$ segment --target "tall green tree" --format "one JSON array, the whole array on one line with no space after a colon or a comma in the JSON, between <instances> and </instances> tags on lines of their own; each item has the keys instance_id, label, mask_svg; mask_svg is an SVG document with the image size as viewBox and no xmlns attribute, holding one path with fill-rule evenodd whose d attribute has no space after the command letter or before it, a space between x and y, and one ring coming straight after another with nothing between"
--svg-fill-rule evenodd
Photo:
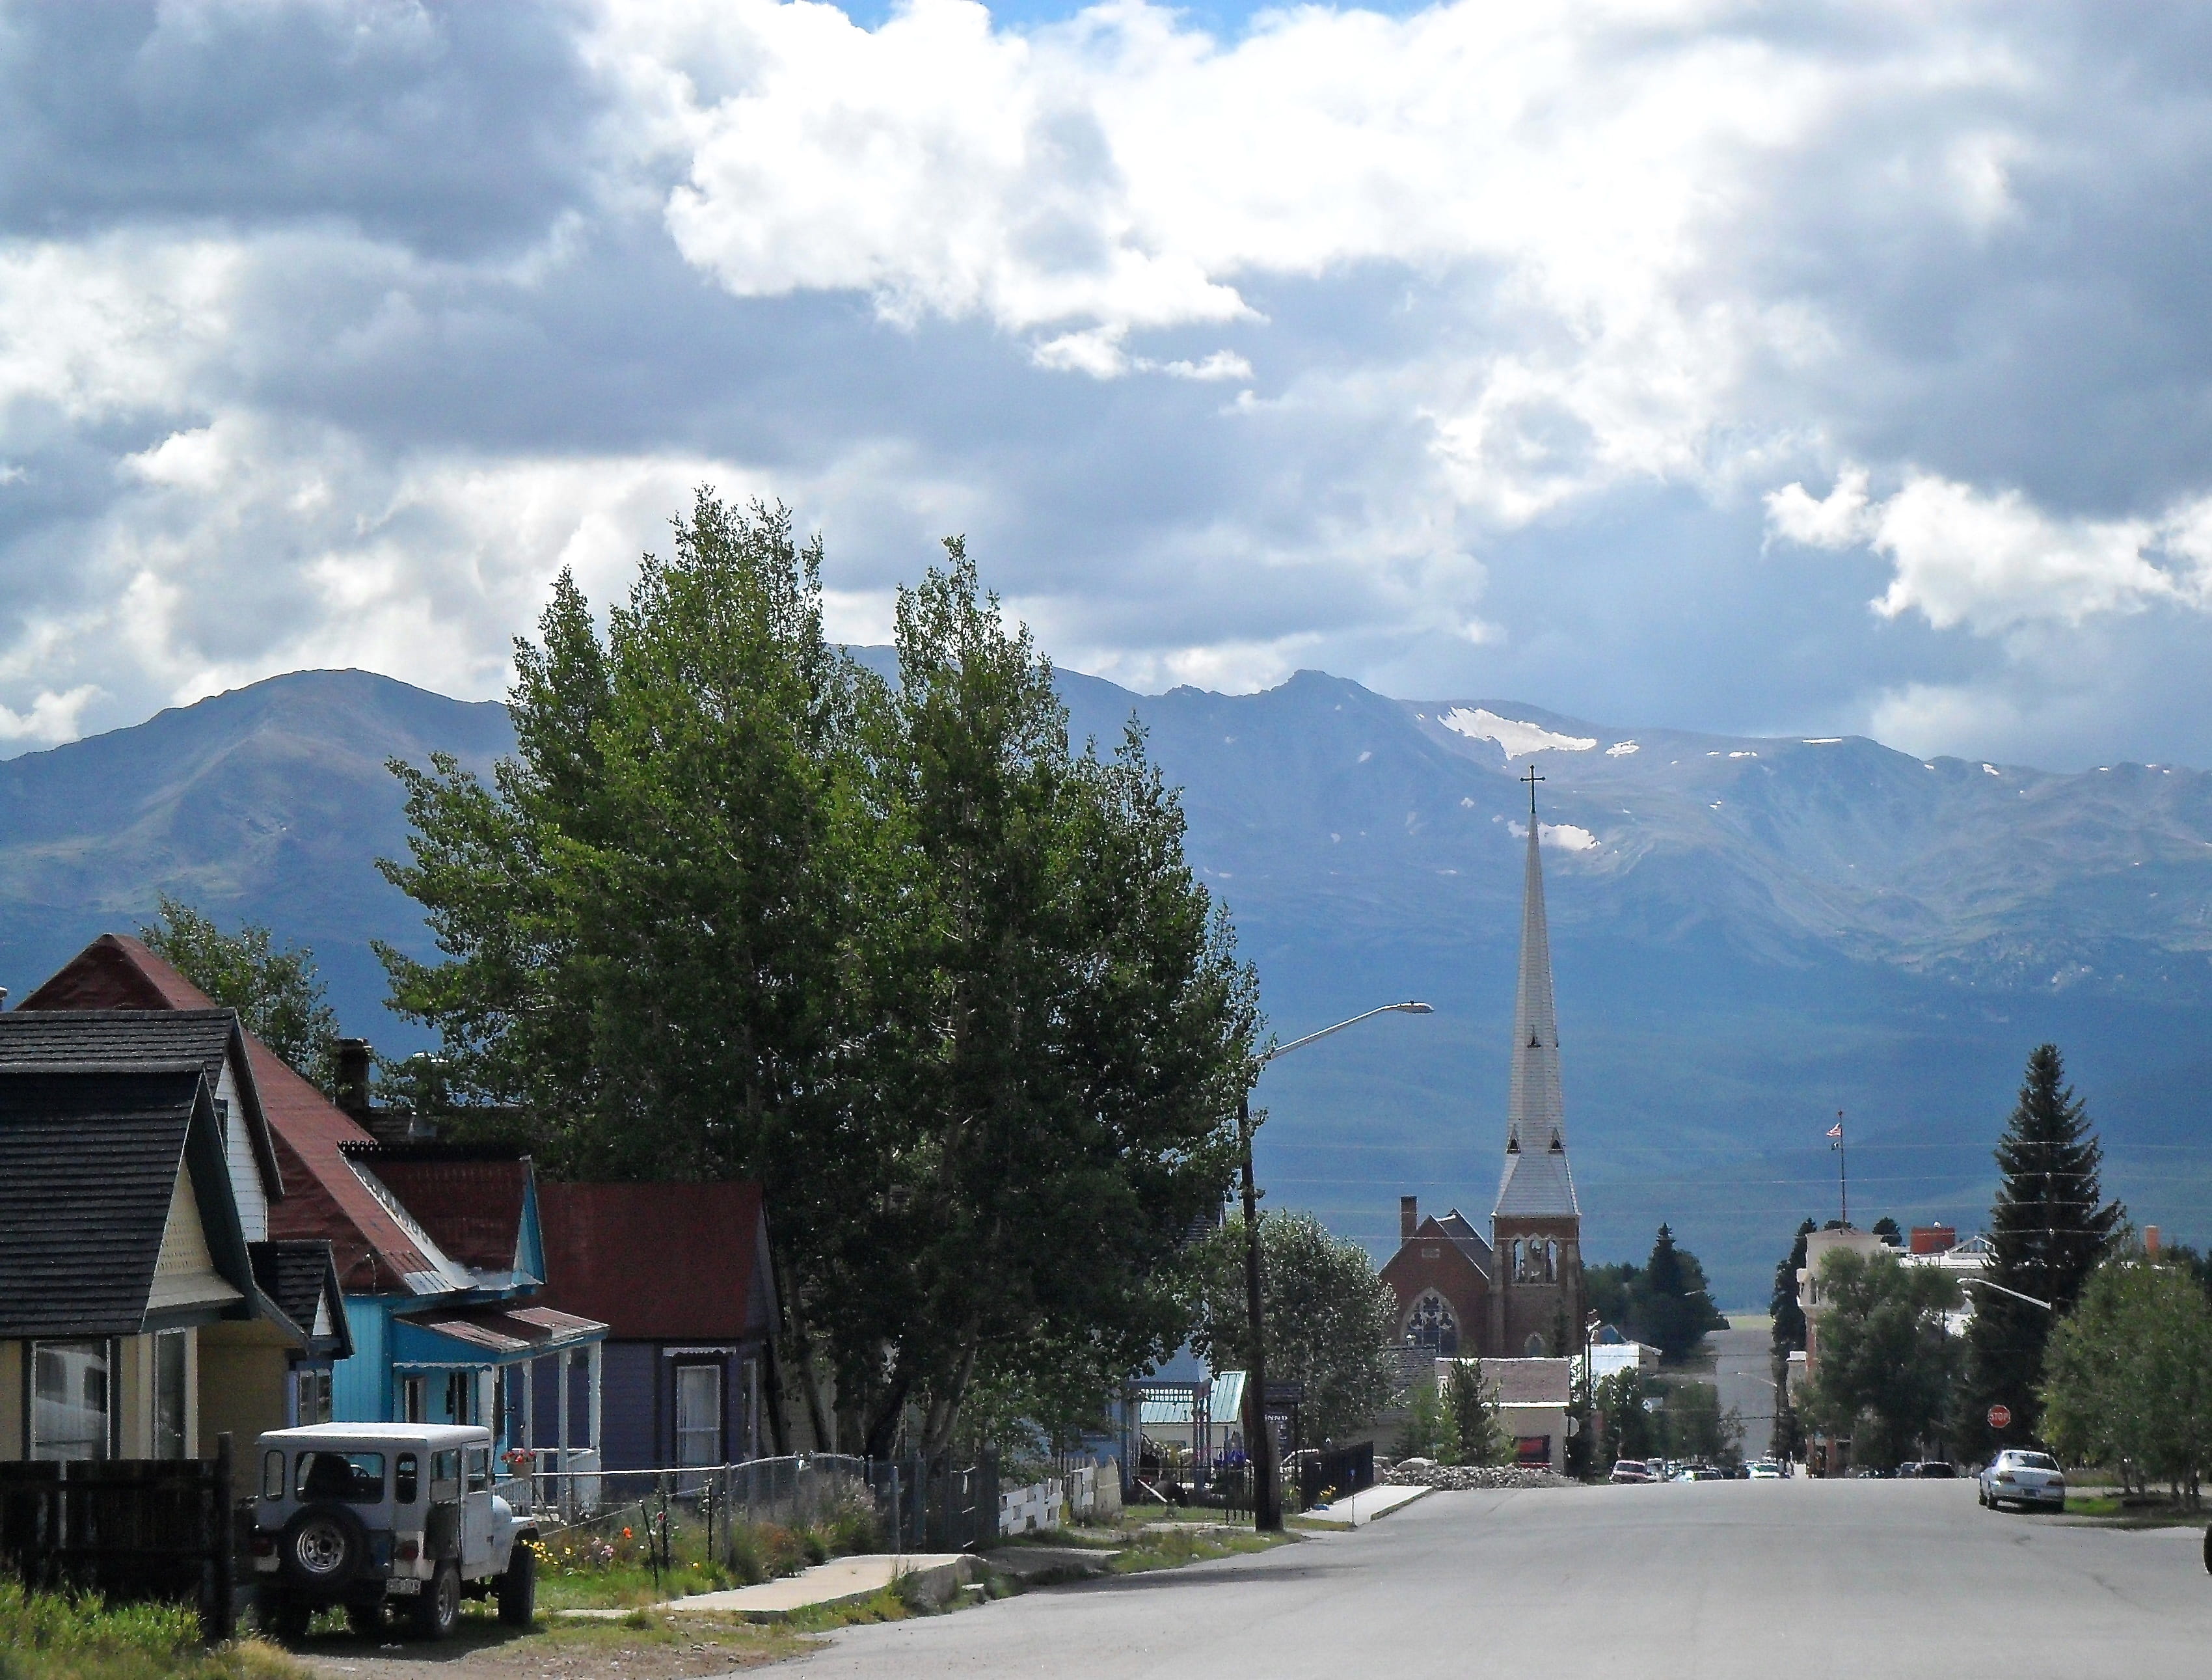
<instances>
[{"instance_id":1,"label":"tall green tree","mask_svg":"<svg viewBox=\"0 0 2212 1680\"><path fill-rule=\"evenodd\" d=\"M2053 1329L2047 1348L2047 1375L2040 1396L2045 1433L2053 1449L2072 1462L2095 1464L2118 1470L2132 1487L2162 1482L2192 1504L2198 1502L2204 1471L2212 1463L2212 1307L2189 1268L2152 1262L2139 1251L2101 1263L2085 1286L2074 1312Z\"/></svg>"},{"instance_id":2,"label":"tall green tree","mask_svg":"<svg viewBox=\"0 0 2212 1680\"><path fill-rule=\"evenodd\" d=\"M1263 1295L1270 1381L1292 1381L1303 1385L1302 1424L1312 1440L1345 1439L1356 1433L1395 1399L1400 1375L1392 1343L1397 1312L1395 1293L1378 1276L1364 1248L1334 1235L1311 1214L1267 1211L1260 1215ZM1249 1350L1245 1265L1245 1225L1234 1216L1208 1241L1200 1257L1205 1279L1193 1344L1216 1370L1249 1369Z\"/></svg>"},{"instance_id":3,"label":"tall green tree","mask_svg":"<svg viewBox=\"0 0 2212 1680\"><path fill-rule=\"evenodd\" d=\"M1657 1233L1653 1249L1637 1283L1634 1315L1639 1338L1658 1348L1665 1359L1678 1360L1694 1352L1709 1331L1726 1328L1727 1321L1712 1303L1702 1266L1695 1256L1676 1245L1670 1227L1662 1223Z\"/></svg>"},{"instance_id":4,"label":"tall green tree","mask_svg":"<svg viewBox=\"0 0 2212 1680\"><path fill-rule=\"evenodd\" d=\"M1645 1403L1661 1397L1638 1369L1623 1368L1600 1380L1594 1387L1594 1408L1601 1419L1607 1452L1615 1458L1646 1459L1661 1455L1662 1440L1655 1412Z\"/></svg>"},{"instance_id":5,"label":"tall green tree","mask_svg":"<svg viewBox=\"0 0 2212 1680\"><path fill-rule=\"evenodd\" d=\"M162 893L157 900L157 920L137 929L141 939L216 1002L236 1010L242 1025L283 1061L327 1093L334 1093L338 1023L317 973L312 949L290 943L279 949L268 927L246 922L234 933L225 933L214 920L192 906Z\"/></svg>"},{"instance_id":6,"label":"tall green tree","mask_svg":"<svg viewBox=\"0 0 2212 1680\"><path fill-rule=\"evenodd\" d=\"M1787 1461L1796 1457L1803 1446L1802 1430L1789 1393L1790 1354L1806 1348L1806 1322L1798 1289L1797 1274L1806 1265L1808 1238L1816 1229L1815 1222L1808 1217L1801 1222L1790 1251L1776 1268L1770 1301L1771 1329L1770 1379L1774 1397L1774 1410L1767 1450L1771 1457Z\"/></svg>"},{"instance_id":7,"label":"tall green tree","mask_svg":"<svg viewBox=\"0 0 2212 1680\"><path fill-rule=\"evenodd\" d=\"M881 684L826 644L821 626L818 539L801 545L782 509L733 510L702 490L665 561L650 556L601 636L572 580L562 578L536 641L517 645L516 752L486 786L447 759L395 768L407 787L411 857L385 870L423 905L446 959L424 965L385 952L396 1007L438 1028L452 1094L507 1113L554 1171L636 1178L757 1177L767 1188L791 1348L809 1369L836 1374L836 1420L822 1383L802 1385L819 1430L884 1453L902 1435L933 1453L947 1447L969 1388L980 1380L1068 1416L1179 1338L1188 1314L1181 1236L1218 1197L1235 1157L1234 1105L1251 1078L1255 991L1222 919L1182 860L1182 815L1133 735L1112 758L1070 752L1048 666L982 592L963 551L899 600L900 684Z\"/></svg>"},{"instance_id":8,"label":"tall green tree","mask_svg":"<svg viewBox=\"0 0 2212 1680\"><path fill-rule=\"evenodd\" d=\"M1947 1328L1946 1315L1959 1306L1959 1286L1948 1275L1932 1269L1905 1266L1887 1252L1867 1257L1846 1249L1827 1254L1822 1264L1818 1360L1802 1397L1802 1410L1811 1421L1851 1440L1854 1461L1874 1465L1892 1464L1937 1432L1952 1403L1963 1350Z\"/></svg>"},{"instance_id":9,"label":"tall green tree","mask_svg":"<svg viewBox=\"0 0 2212 1680\"><path fill-rule=\"evenodd\" d=\"M1973 1454L2041 1440L2039 1391L2046 1344L2053 1323L2071 1309L2125 1216L2120 1203L2104 1201L2100 1181L2101 1148L2082 1102L2067 1083L2060 1050L2046 1043L2031 1052L2015 1106L1995 1153L2002 1178L1990 1219L1990 1282L2052 1306L2050 1312L1991 1289L1976 1289L1968 1334L1969 1363L1954 1438ZM2004 1431L1990 1430L1985 1414L1998 1403L2009 1409L2013 1421Z\"/></svg>"}]
</instances>

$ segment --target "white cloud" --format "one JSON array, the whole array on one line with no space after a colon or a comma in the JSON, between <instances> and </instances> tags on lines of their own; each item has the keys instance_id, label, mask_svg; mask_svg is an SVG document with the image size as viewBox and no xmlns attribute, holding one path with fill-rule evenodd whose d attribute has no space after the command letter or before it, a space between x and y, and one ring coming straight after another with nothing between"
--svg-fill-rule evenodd
<instances>
[{"instance_id":1,"label":"white cloud","mask_svg":"<svg viewBox=\"0 0 2212 1680\"><path fill-rule=\"evenodd\" d=\"M1793 542L1833 550L1863 545L1892 561L1894 575L1874 609L1887 618L1917 612L1937 630L1963 624L1980 634L1997 633L2033 620L2077 624L2093 616L2136 612L2161 601L2199 608L2212 605L2212 498L2191 498L2156 520L2063 519L2049 514L2013 489L1991 494L1925 472L1910 472L1898 492L1878 502L1869 500L1867 472L1854 467L1841 473L1828 496L1817 501L1796 483L1765 498L1770 531Z\"/></svg>"}]
</instances>

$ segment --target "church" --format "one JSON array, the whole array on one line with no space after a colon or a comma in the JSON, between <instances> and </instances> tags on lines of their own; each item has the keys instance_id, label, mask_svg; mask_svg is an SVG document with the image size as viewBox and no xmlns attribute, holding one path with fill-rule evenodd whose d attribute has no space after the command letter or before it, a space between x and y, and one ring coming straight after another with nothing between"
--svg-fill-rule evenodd
<instances>
[{"instance_id":1,"label":"church","mask_svg":"<svg viewBox=\"0 0 2212 1680\"><path fill-rule=\"evenodd\" d=\"M1401 1246L1380 1273L1397 1297L1401 1347L1443 1356L1499 1358L1569 1357L1578 1351L1584 1306L1578 1205L1565 1147L1559 1053L1547 930L1532 768L1521 946L1504 1164L1486 1237L1458 1210L1422 1218L1414 1196L1401 1198Z\"/></svg>"}]
</instances>

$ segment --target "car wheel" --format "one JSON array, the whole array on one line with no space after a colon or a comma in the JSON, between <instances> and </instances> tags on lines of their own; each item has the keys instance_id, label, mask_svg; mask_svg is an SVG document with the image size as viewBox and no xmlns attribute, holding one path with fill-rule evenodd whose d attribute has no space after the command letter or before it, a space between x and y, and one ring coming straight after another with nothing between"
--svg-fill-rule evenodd
<instances>
[{"instance_id":1,"label":"car wheel","mask_svg":"<svg viewBox=\"0 0 2212 1680\"><path fill-rule=\"evenodd\" d=\"M534 1618L536 1555L527 1540L518 1539L514 1545L507 1565L497 1585L497 1606L500 1621L512 1627L528 1628Z\"/></svg>"},{"instance_id":2,"label":"car wheel","mask_svg":"<svg viewBox=\"0 0 2212 1680\"><path fill-rule=\"evenodd\" d=\"M412 1606L411 1628L417 1637L433 1640L447 1639L454 1630L459 1616L460 1583L458 1565L450 1560L439 1564L434 1577Z\"/></svg>"},{"instance_id":3,"label":"car wheel","mask_svg":"<svg viewBox=\"0 0 2212 1680\"><path fill-rule=\"evenodd\" d=\"M358 1638L368 1640L380 1640L386 1629L386 1608L382 1601L371 1604L356 1604L346 1606L346 1616L349 1630Z\"/></svg>"},{"instance_id":4,"label":"car wheel","mask_svg":"<svg viewBox=\"0 0 2212 1680\"><path fill-rule=\"evenodd\" d=\"M2203 1562L2208 1573L2212 1573L2212 1527L2208 1527L2203 1545Z\"/></svg>"}]
</instances>

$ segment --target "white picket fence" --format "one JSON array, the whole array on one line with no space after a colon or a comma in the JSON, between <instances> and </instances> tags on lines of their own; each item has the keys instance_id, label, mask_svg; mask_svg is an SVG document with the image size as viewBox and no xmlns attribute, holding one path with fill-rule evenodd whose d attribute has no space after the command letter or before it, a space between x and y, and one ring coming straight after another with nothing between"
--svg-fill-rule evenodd
<instances>
[{"instance_id":1,"label":"white picket fence","mask_svg":"<svg viewBox=\"0 0 2212 1680\"><path fill-rule=\"evenodd\" d=\"M1112 1465L1091 1464L1079 1467L1066 1477L1055 1477L1000 1494L1000 1531L1002 1535L1018 1535L1063 1525L1066 1522L1095 1519L1116 1515L1120 1509L1120 1482Z\"/></svg>"}]
</instances>

